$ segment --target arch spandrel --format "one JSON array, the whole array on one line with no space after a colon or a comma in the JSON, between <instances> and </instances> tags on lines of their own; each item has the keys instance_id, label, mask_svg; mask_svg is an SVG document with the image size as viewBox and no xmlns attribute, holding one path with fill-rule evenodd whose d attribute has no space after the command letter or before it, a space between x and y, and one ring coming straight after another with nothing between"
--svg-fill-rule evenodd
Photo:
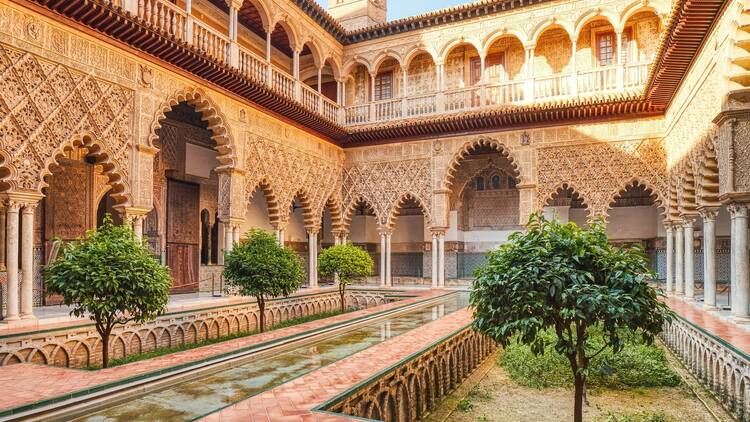
<instances>
[{"instance_id":1,"label":"arch spandrel","mask_svg":"<svg viewBox=\"0 0 750 422\"><path fill-rule=\"evenodd\" d=\"M49 168L63 151L74 146L84 146L99 158L113 186L116 200L123 204L131 201L130 188L130 167L132 148L135 94L133 90L42 58L36 55L2 44L0 48L0 54L7 58L6 68L0 77L0 82L11 95L2 95L3 108L10 110L0 122L0 136L3 140L3 150L0 154L0 190L40 193L46 185L44 178L49 174ZM25 75L36 75L34 87L27 85Z\"/></svg>"}]
</instances>

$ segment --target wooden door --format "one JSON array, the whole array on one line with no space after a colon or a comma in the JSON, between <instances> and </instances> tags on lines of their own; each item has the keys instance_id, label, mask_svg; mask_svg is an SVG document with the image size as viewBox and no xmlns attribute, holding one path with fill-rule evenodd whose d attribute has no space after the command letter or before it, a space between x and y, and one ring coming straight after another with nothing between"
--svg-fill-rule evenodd
<instances>
[{"instance_id":1,"label":"wooden door","mask_svg":"<svg viewBox=\"0 0 750 422\"><path fill-rule=\"evenodd\" d=\"M167 189L166 249L167 257L167 264L171 271L173 282L171 292L176 293L194 292L198 290L199 250L200 235L199 208L199 185L172 180L168 180Z\"/></svg>"}]
</instances>

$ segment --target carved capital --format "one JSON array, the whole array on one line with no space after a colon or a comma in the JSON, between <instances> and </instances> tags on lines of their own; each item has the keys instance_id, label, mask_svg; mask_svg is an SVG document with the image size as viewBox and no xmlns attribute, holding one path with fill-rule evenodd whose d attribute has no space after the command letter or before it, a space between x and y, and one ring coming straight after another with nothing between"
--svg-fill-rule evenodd
<instances>
[{"instance_id":1,"label":"carved capital","mask_svg":"<svg viewBox=\"0 0 750 422\"><path fill-rule=\"evenodd\" d=\"M743 203L738 203L734 202L729 204L727 208L730 214L731 218L748 218L748 209L747 204Z\"/></svg>"},{"instance_id":2,"label":"carved capital","mask_svg":"<svg viewBox=\"0 0 750 422\"><path fill-rule=\"evenodd\" d=\"M699 209L699 212L701 216L704 221L715 221L718 215L719 209L718 207L703 207Z\"/></svg>"}]
</instances>

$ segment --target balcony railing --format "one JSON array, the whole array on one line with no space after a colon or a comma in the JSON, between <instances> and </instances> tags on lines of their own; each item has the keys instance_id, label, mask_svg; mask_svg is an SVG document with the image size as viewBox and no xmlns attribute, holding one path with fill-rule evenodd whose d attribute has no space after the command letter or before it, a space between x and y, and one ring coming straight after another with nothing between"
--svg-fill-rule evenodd
<instances>
[{"instance_id":1,"label":"balcony railing","mask_svg":"<svg viewBox=\"0 0 750 422\"><path fill-rule=\"evenodd\" d=\"M497 83L490 83L435 92L425 93L343 107L316 90L293 77L289 71L278 68L263 58L168 1L162 0L115 0L118 4L150 25L180 40L186 41L216 60L237 68L243 76L274 89L278 94L298 102L305 108L332 122L344 125L363 125L394 120L481 109L511 104L528 103L597 94L604 92L639 88L647 82L650 62L631 63L550 75L537 75L528 78Z\"/></svg>"}]
</instances>

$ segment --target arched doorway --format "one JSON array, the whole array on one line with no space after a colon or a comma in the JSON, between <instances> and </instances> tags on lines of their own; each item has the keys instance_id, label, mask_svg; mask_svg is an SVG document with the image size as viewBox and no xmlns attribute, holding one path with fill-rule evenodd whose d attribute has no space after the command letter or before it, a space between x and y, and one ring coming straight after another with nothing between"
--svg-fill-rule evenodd
<instances>
[{"instance_id":1,"label":"arched doorway","mask_svg":"<svg viewBox=\"0 0 750 422\"><path fill-rule=\"evenodd\" d=\"M393 223L393 231L391 243L391 273L394 285L399 284L425 284L424 276L431 273L430 261L431 263L431 255L425 256L425 244L430 241L431 236L426 224L425 213L420 203L413 196L406 196L394 212Z\"/></svg>"},{"instance_id":2,"label":"arched doorway","mask_svg":"<svg viewBox=\"0 0 750 422\"><path fill-rule=\"evenodd\" d=\"M216 289L216 273L220 271L218 249L214 255L213 248L221 243L219 225L216 216L218 209L218 188L219 176L216 170L219 165L213 134L203 116L191 103L184 101L172 107L159 122L161 126L156 131L156 145L160 151L156 156L154 170L154 201L156 212L144 226L148 231L159 233L162 261L170 268L173 281L171 293L188 293L202 291L212 291Z\"/></svg>"}]
</instances>

